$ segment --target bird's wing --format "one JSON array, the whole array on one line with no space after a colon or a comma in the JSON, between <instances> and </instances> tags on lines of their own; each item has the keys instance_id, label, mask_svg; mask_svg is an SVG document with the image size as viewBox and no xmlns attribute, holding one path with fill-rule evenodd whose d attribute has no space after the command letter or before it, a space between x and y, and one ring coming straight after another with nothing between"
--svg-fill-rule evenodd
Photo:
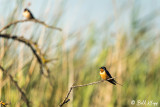
<instances>
[{"instance_id":1,"label":"bird's wing","mask_svg":"<svg viewBox=\"0 0 160 107\"><path fill-rule=\"evenodd\" d=\"M34 20L34 17L32 13L31 12L31 16Z\"/></svg>"},{"instance_id":2,"label":"bird's wing","mask_svg":"<svg viewBox=\"0 0 160 107\"><path fill-rule=\"evenodd\" d=\"M29 14L30 12L31 18L35 18L34 17L31 11L29 10L28 9Z\"/></svg>"},{"instance_id":3,"label":"bird's wing","mask_svg":"<svg viewBox=\"0 0 160 107\"><path fill-rule=\"evenodd\" d=\"M112 77L108 71L109 70L105 70L106 73L111 79Z\"/></svg>"}]
</instances>

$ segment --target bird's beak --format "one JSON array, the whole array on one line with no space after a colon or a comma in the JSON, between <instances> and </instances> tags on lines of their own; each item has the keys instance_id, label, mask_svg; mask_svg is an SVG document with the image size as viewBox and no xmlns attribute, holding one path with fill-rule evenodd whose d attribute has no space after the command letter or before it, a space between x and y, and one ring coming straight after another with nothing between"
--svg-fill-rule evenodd
<instances>
[{"instance_id":1,"label":"bird's beak","mask_svg":"<svg viewBox=\"0 0 160 107\"><path fill-rule=\"evenodd\" d=\"M101 67L100 69L99 67L100 71L104 71Z\"/></svg>"}]
</instances>

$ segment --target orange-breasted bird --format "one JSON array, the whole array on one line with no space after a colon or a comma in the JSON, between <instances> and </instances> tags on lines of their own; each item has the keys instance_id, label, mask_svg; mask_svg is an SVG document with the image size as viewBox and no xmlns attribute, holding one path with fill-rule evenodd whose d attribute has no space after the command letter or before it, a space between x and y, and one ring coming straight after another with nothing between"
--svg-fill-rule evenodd
<instances>
[{"instance_id":1,"label":"orange-breasted bird","mask_svg":"<svg viewBox=\"0 0 160 107\"><path fill-rule=\"evenodd\" d=\"M108 80L106 79L112 78L112 77L109 72L106 68L107 67L103 67L99 68L100 70L100 75L102 79L106 80L114 85L118 84L122 86L122 85L118 83L113 79Z\"/></svg>"},{"instance_id":2,"label":"orange-breasted bird","mask_svg":"<svg viewBox=\"0 0 160 107\"><path fill-rule=\"evenodd\" d=\"M35 19L33 15L29 9L25 8L23 14L24 17L28 19Z\"/></svg>"},{"instance_id":3,"label":"orange-breasted bird","mask_svg":"<svg viewBox=\"0 0 160 107\"><path fill-rule=\"evenodd\" d=\"M10 104L8 103L6 103L2 101L0 101L0 105L4 107L7 107L5 106Z\"/></svg>"}]
</instances>

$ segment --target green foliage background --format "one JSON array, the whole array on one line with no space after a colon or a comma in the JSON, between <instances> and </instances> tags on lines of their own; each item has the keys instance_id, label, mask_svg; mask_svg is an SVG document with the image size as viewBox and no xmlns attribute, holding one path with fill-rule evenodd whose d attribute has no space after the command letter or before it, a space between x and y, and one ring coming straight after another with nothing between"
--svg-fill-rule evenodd
<instances>
[{"instance_id":1,"label":"green foliage background","mask_svg":"<svg viewBox=\"0 0 160 107\"><path fill-rule=\"evenodd\" d=\"M46 28L40 25L30 22L19 24L8 29L4 32L17 35L21 35L38 43L39 46L47 59L54 59L53 61L48 63L47 65L51 71L52 79L54 86L50 86L48 80L39 73L39 64L29 48L20 43L0 38L0 63L8 72L14 76L14 78L25 92L33 107L56 107L63 101L71 85L75 82L75 85L88 83L97 81L101 79L99 75L99 67L106 66L109 70L112 76L117 77L116 81L125 85L123 87L119 86L114 86L107 82L91 86L74 89L70 97L72 99L64 106L73 107L123 107L132 106L130 101L144 100L158 102L160 105L160 80L159 82L160 74L160 32L156 29L158 29L153 23L154 19L159 16L156 10L145 17L139 18L140 15L139 10L140 6L135 3L132 9L132 13L130 16L130 30L120 29L114 31L113 34L109 34L109 28L111 27L115 20L106 21L99 29L93 21L85 29L77 29L77 32L66 33L64 27L62 32ZM11 107L26 107L26 106L22 99L20 94L16 88L11 82L6 75L0 72L0 98L2 101L11 102ZM22 17L20 13L22 13L25 1L16 0L15 2L16 8L10 11L9 17L1 24L1 28L5 25ZM65 5L66 1L59 4L56 17L52 15L48 19L55 19L48 21L50 25L59 26L59 22L62 18L65 11ZM44 13L45 16L48 13ZM124 13L122 12L118 14Z\"/></svg>"}]
</instances>

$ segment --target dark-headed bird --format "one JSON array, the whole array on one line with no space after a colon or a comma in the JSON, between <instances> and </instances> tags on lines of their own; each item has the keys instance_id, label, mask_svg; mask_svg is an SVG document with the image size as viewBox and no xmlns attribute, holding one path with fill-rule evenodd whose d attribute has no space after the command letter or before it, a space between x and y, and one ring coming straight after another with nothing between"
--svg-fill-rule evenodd
<instances>
[{"instance_id":1,"label":"dark-headed bird","mask_svg":"<svg viewBox=\"0 0 160 107\"><path fill-rule=\"evenodd\" d=\"M23 14L23 16L27 19L35 19L33 15L29 9L25 8Z\"/></svg>"},{"instance_id":2,"label":"dark-headed bird","mask_svg":"<svg viewBox=\"0 0 160 107\"><path fill-rule=\"evenodd\" d=\"M110 79L111 78L113 77L110 75L109 71L106 69L106 67L102 67L100 68L100 75L102 79L106 80L114 85L118 84L122 86L121 84L117 83L115 80L115 79ZM109 80L108 80L109 79Z\"/></svg>"},{"instance_id":3,"label":"dark-headed bird","mask_svg":"<svg viewBox=\"0 0 160 107\"><path fill-rule=\"evenodd\" d=\"M0 101L0 105L3 107L7 107L5 106L10 104L11 103L6 103L2 101Z\"/></svg>"}]
</instances>

